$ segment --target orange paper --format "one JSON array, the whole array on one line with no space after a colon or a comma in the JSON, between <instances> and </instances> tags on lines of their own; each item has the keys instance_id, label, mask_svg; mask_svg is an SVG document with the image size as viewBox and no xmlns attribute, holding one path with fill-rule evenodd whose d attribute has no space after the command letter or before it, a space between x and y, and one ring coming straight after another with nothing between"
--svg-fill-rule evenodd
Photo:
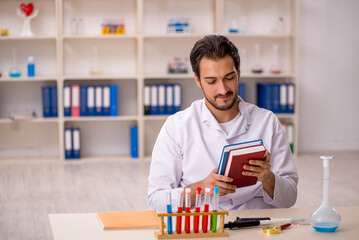
<instances>
[{"instance_id":1,"label":"orange paper","mask_svg":"<svg viewBox=\"0 0 359 240\"><path fill-rule=\"evenodd\" d=\"M159 228L159 219L155 212L151 210L146 211L142 211L122 212L97 212L97 216L104 230L125 229L134 229Z\"/></svg>"}]
</instances>

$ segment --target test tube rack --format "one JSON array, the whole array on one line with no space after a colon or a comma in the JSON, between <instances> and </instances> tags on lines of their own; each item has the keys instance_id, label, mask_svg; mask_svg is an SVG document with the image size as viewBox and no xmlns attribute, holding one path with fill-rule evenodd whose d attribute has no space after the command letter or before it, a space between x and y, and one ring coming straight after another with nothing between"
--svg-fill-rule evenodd
<instances>
[{"instance_id":1,"label":"test tube rack","mask_svg":"<svg viewBox=\"0 0 359 240\"><path fill-rule=\"evenodd\" d=\"M229 212L225 210L219 210L221 211L213 212L194 212L172 213L156 213L159 218L160 222L160 228L158 232L157 230L154 234L157 239L167 239L190 238L197 238L220 237L224 237L228 236L228 232L224 231L224 216L229 214ZM165 217L188 216L205 216L203 215L212 216L210 215L215 215L220 216L220 226L215 233L210 230L209 228L207 233L202 232L201 229L198 233L194 233L193 229L189 234L184 231L181 232L183 233L177 234L174 227L173 232L173 234L169 234L164 231L165 227L165 225L164 221ZM193 217L190 218L193 219Z\"/></svg>"}]
</instances>

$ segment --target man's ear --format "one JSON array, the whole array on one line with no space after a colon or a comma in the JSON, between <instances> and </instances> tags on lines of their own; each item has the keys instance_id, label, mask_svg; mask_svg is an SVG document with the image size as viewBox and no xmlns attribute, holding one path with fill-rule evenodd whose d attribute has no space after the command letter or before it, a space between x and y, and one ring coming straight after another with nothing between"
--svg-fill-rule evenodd
<instances>
[{"instance_id":1,"label":"man's ear","mask_svg":"<svg viewBox=\"0 0 359 240\"><path fill-rule=\"evenodd\" d=\"M241 73L240 69L240 65L238 68L238 78L240 78Z\"/></svg>"},{"instance_id":2,"label":"man's ear","mask_svg":"<svg viewBox=\"0 0 359 240\"><path fill-rule=\"evenodd\" d=\"M194 75L195 81L198 87L201 88L202 88L201 85L200 80L196 74L194 72Z\"/></svg>"}]
</instances>

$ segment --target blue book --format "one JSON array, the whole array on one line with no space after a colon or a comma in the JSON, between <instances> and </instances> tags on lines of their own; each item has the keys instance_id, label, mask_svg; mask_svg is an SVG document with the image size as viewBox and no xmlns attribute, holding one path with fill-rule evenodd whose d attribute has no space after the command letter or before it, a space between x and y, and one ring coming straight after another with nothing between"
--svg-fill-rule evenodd
<instances>
[{"instance_id":1,"label":"blue book","mask_svg":"<svg viewBox=\"0 0 359 240\"><path fill-rule=\"evenodd\" d=\"M51 92L50 87L42 87L42 92L43 110L43 117L47 118L52 116L51 111Z\"/></svg>"},{"instance_id":2,"label":"blue book","mask_svg":"<svg viewBox=\"0 0 359 240\"><path fill-rule=\"evenodd\" d=\"M64 104L64 116L66 117L70 117L71 115L71 86L64 86L63 102Z\"/></svg>"},{"instance_id":3,"label":"blue book","mask_svg":"<svg viewBox=\"0 0 359 240\"><path fill-rule=\"evenodd\" d=\"M56 86L52 86L50 89L51 93L50 92L51 98L51 116L54 117L58 117L58 103L57 92L57 88Z\"/></svg>"},{"instance_id":4,"label":"blue book","mask_svg":"<svg viewBox=\"0 0 359 240\"><path fill-rule=\"evenodd\" d=\"M65 128L64 133L64 145L65 155L65 159L72 159L73 157L73 151L72 134L72 129L70 128Z\"/></svg>"},{"instance_id":5,"label":"blue book","mask_svg":"<svg viewBox=\"0 0 359 240\"><path fill-rule=\"evenodd\" d=\"M118 86L116 85L110 85L110 110L109 115L112 116L118 116Z\"/></svg>"},{"instance_id":6,"label":"blue book","mask_svg":"<svg viewBox=\"0 0 359 240\"><path fill-rule=\"evenodd\" d=\"M81 144L80 137L80 130L79 128L75 128L73 129L72 130L72 140L73 158L75 159L79 159L81 156L81 147L80 142Z\"/></svg>"},{"instance_id":7,"label":"blue book","mask_svg":"<svg viewBox=\"0 0 359 240\"><path fill-rule=\"evenodd\" d=\"M110 87L108 86L103 86L103 110L102 115L105 116L109 116L110 114Z\"/></svg>"},{"instance_id":8,"label":"blue book","mask_svg":"<svg viewBox=\"0 0 359 240\"><path fill-rule=\"evenodd\" d=\"M80 86L80 116L87 116L87 86Z\"/></svg>"},{"instance_id":9,"label":"blue book","mask_svg":"<svg viewBox=\"0 0 359 240\"><path fill-rule=\"evenodd\" d=\"M262 108L267 108L265 109L271 110L271 85L269 84L258 84L257 87L257 105Z\"/></svg>"},{"instance_id":10,"label":"blue book","mask_svg":"<svg viewBox=\"0 0 359 240\"><path fill-rule=\"evenodd\" d=\"M243 84L239 84L238 90L238 94L244 101L246 100L245 97L245 92L246 88L245 84L241 83Z\"/></svg>"},{"instance_id":11,"label":"blue book","mask_svg":"<svg viewBox=\"0 0 359 240\"><path fill-rule=\"evenodd\" d=\"M218 168L217 173L217 174L224 175L224 172L226 167L228 156L229 151L235 149L259 145L263 144L263 142L260 138L259 140L256 140L244 142L233 144L228 145L224 146L222 152Z\"/></svg>"},{"instance_id":12,"label":"blue book","mask_svg":"<svg viewBox=\"0 0 359 240\"><path fill-rule=\"evenodd\" d=\"M288 93L288 89L287 84L280 84L280 91L279 89L280 94L279 101L279 112L282 113L286 113L287 109Z\"/></svg>"},{"instance_id":13,"label":"blue book","mask_svg":"<svg viewBox=\"0 0 359 240\"><path fill-rule=\"evenodd\" d=\"M280 111L280 84L271 84L271 109L273 112L274 113L279 113Z\"/></svg>"},{"instance_id":14,"label":"blue book","mask_svg":"<svg viewBox=\"0 0 359 240\"><path fill-rule=\"evenodd\" d=\"M175 84L174 87L174 108L175 112L177 112L181 110L182 101L181 94L181 85L177 84Z\"/></svg>"},{"instance_id":15,"label":"blue book","mask_svg":"<svg viewBox=\"0 0 359 240\"><path fill-rule=\"evenodd\" d=\"M288 91L287 98L288 96L287 101L287 111L285 112L290 113L294 113L295 97L295 85L293 83L289 83L288 85L287 83L287 89Z\"/></svg>"},{"instance_id":16,"label":"blue book","mask_svg":"<svg viewBox=\"0 0 359 240\"><path fill-rule=\"evenodd\" d=\"M94 116L95 112L95 87L93 86L88 86L87 89L87 107L86 112L87 116Z\"/></svg>"},{"instance_id":17,"label":"blue book","mask_svg":"<svg viewBox=\"0 0 359 240\"><path fill-rule=\"evenodd\" d=\"M103 90L102 86L95 86L95 116L102 116L103 114Z\"/></svg>"},{"instance_id":18,"label":"blue book","mask_svg":"<svg viewBox=\"0 0 359 240\"><path fill-rule=\"evenodd\" d=\"M166 97L165 110L165 114L170 114L168 115L175 113L174 106L174 88L173 84L167 84L166 87Z\"/></svg>"},{"instance_id":19,"label":"blue book","mask_svg":"<svg viewBox=\"0 0 359 240\"><path fill-rule=\"evenodd\" d=\"M156 85L151 85L151 95L150 110L150 114L153 115L157 115L158 113L158 86Z\"/></svg>"},{"instance_id":20,"label":"blue book","mask_svg":"<svg viewBox=\"0 0 359 240\"><path fill-rule=\"evenodd\" d=\"M134 158L138 158L138 127L136 126L131 126L130 131L130 137L131 147L130 145L131 151L131 157Z\"/></svg>"},{"instance_id":21,"label":"blue book","mask_svg":"<svg viewBox=\"0 0 359 240\"><path fill-rule=\"evenodd\" d=\"M167 112L165 110L166 102L166 88L164 84L160 84L159 86L158 84L158 114L163 115Z\"/></svg>"}]
</instances>

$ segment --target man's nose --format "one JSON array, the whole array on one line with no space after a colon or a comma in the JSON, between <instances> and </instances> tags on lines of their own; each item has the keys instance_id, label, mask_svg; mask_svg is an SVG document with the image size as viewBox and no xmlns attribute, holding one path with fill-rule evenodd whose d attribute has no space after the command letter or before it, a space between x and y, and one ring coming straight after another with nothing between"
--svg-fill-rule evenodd
<instances>
[{"instance_id":1,"label":"man's nose","mask_svg":"<svg viewBox=\"0 0 359 240\"><path fill-rule=\"evenodd\" d=\"M229 88L228 88L224 82L225 81L219 81L218 88L218 93L224 95L227 93Z\"/></svg>"}]
</instances>

